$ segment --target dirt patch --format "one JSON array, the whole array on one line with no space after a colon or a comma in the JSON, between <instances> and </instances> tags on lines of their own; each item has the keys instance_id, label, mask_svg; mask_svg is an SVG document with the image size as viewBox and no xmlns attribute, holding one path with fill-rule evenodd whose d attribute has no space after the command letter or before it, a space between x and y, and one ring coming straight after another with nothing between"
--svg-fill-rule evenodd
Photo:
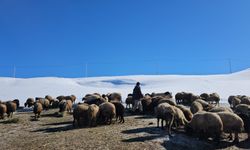
<instances>
[{"instance_id":1,"label":"dirt patch","mask_svg":"<svg viewBox=\"0 0 250 150\"><path fill-rule=\"evenodd\" d=\"M124 124L115 123L110 125L104 125L91 128L73 128L72 123L73 118L71 114L67 114L63 117L59 117L55 114L59 110L55 109L44 112L37 122L33 119L34 115L30 112L19 112L14 115L14 121L16 117L19 121L6 124L7 119L0 121L0 141L1 149L55 149L57 150L72 149L126 149L131 150L138 149L144 149L148 150L157 149L231 149L250 149L250 142L244 140L248 136L245 134L240 134L241 143L234 145L230 141L223 140L220 145L216 145L211 141L201 141L195 138L190 137L184 134L183 131L176 131L174 137L169 137L165 131L158 128L156 128L156 119L151 116L126 116Z\"/></svg>"}]
</instances>

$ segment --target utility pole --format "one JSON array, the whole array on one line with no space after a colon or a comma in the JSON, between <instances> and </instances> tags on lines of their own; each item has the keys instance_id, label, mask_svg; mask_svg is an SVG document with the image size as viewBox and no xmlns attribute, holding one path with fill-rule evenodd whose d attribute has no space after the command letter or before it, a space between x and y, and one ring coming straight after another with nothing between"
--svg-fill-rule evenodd
<instances>
[{"instance_id":1,"label":"utility pole","mask_svg":"<svg viewBox=\"0 0 250 150\"><path fill-rule=\"evenodd\" d=\"M88 63L85 63L85 76L87 79L88 75Z\"/></svg>"},{"instance_id":2,"label":"utility pole","mask_svg":"<svg viewBox=\"0 0 250 150\"><path fill-rule=\"evenodd\" d=\"M228 60L229 66L229 70L231 74L232 72L232 63L230 57Z\"/></svg>"},{"instance_id":3,"label":"utility pole","mask_svg":"<svg viewBox=\"0 0 250 150\"><path fill-rule=\"evenodd\" d=\"M13 78L16 78L16 66L14 64L13 71Z\"/></svg>"}]
</instances>

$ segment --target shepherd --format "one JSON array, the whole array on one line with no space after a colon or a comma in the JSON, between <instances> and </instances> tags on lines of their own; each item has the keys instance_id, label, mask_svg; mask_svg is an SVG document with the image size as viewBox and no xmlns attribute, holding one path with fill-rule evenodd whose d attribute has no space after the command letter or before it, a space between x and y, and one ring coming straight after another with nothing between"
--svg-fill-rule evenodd
<instances>
[{"instance_id":1,"label":"shepherd","mask_svg":"<svg viewBox=\"0 0 250 150\"><path fill-rule=\"evenodd\" d=\"M133 110L132 108L133 112L136 112L136 110L139 110L139 112L142 112L142 107L141 98L143 98L143 94L142 94L140 86L140 82L137 82L136 85L133 90L133 97L132 95L133 99Z\"/></svg>"}]
</instances>

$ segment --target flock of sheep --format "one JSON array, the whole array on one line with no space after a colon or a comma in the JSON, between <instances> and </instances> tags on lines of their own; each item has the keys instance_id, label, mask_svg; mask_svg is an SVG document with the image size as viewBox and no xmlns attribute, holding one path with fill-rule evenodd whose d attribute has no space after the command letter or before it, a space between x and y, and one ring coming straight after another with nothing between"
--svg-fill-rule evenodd
<instances>
[{"instance_id":1,"label":"flock of sheep","mask_svg":"<svg viewBox=\"0 0 250 150\"><path fill-rule=\"evenodd\" d=\"M167 92L163 93L159 93L145 94L141 101L143 110L142 114L154 114L157 119L157 127L159 127L160 120L162 129L166 128L170 137L171 135L172 129L184 128L186 133L193 136L206 139L210 137L215 141L219 143L222 133L229 133L229 139L232 140L234 135L234 142L239 143L239 133L244 132L248 133L248 140L250 137L250 97L242 95L230 96L228 100L230 107L219 107L220 96L216 93L196 95L190 93L182 92L175 94L175 101L171 92ZM39 97L35 98L28 98L25 103L25 107L33 107L33 111L35 115L35 119L39 118L42 111L52 108L59 108L59 113L68 112L73 114L73 126L75 127L77 122L77 126L96 126L100 124L111 124L114 117L121 123L124 123L124 118L125 108L122 102L121 94L117 93L105 94L94 93L85 95L82 99L83 103L75 104L76 98L74 95L66 96L60 96L53 98L48 95L43 98ZM19 106L19 100L15 99L16 100L5 102L0 102L0 119L4 119L5 113L6 113L8 117L12 117L13 111L14 113ZM126 105L126 109L131 109L131 105L133 108L133 95L129 93L125 101ZM73 110L73 104L76 105Z\"/></svg>"}]
</instances>

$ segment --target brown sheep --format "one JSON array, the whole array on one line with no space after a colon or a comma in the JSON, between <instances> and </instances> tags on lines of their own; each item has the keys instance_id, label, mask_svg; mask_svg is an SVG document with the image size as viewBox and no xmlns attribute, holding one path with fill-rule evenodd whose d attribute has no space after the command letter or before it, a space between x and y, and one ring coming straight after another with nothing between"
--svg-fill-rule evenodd
<instances>
[{"instance_id":1,"label":"brown sheep","mask_svg":"<svg viewBox=\"0 0 250 150\"><path fill-rule=\"evenodd\" d=\"M56 98L57 99L60 101L64 100L65 98L65 96L61 95Z\"/></svg>"},{"instance_id":2,"label":"brown sheep","mask_svg":"<svg viewBox=\"0 0 250 150\"><path fill-rule=\"evenodd\" d=\"M59 100L55 99L52 100L51 108L58 108L59 106L59 102L60 104Z\"/></svg>"},{"instance_id":3,"label":"brown sheep","mask_svg":"<svg viewBox=\"0 0 250 150\"><path fill-rule=\"evenodd\" d=\"M97 124L97 119L99 116L99 106L98 106L94 104L90 105L89 104L88 111L88 119L89 123L88 124L90 127L98 125Z\"/></svg>"},{"instance_id":4,"label":"brown sheep","mask_svg":"<svg viewBox=\"0 0 250 150\"><path fill-rule=\"evenodd\" d=\"M50 101L50 105L51 104L53 100L52 96L48 95L47 96L46 94L45 99L48 99Z\"/></svg>"},{"instance_id":5,"label":"brown sheep","mask_svg":"<svg viewBox=\"0 0 250 150\"><path fill-rule=\"evenodd\" d=\"M208 101L207 100L209 96L210 95L206 93L202 93L200 96L202 100Z\"/></svg>"},{"instance_id":6,"label":"brown sheep","mask_svg":"<svg viewBox=\"0 0 250 150\"><path fill-rule=\"evenodd\" d=\"M161 119L161 126L163 130L163 121L166 121L166 126L168 129L168 133L171 137L172 136L171 131L172 125L174 121L175 112L174 107L167 103L164 103L160 104L156 107L155 112L157 120L157 127L159 127L159 122Z\"/></svg>"},{"instance_id":7,"label":"brown sheep","mask_svg":"<svg viewBox=\"0 0 250 150\"><path fill-rule=\"evenodd\" d=\"M212 95L211 93L207 99L207 102L212 103L210 104L216 103L214 104L219 106L220 96L216 93L212 93Z\"/></svg>"},{"instance_id":8,"label":"brown sheep","mask_svg":"<svg viewBox=\"0 0 250 150\"><path fill-rule=\"evenodd\" d=\"M202 104L196 101L194 101L191 105L190 109L193 114L194 114L200 111L203 111L203 107Z\"/></svg>"},{"instance_id":9,"label":"brown sheep","mask_svg":"<svg viewBox=\"0 0 250 150\"><path fill-rule=\"evenodd\" d=\"M16 103L17 107L18 109L20 105L20 103L18 99L14 99L12 102Z\"/></svg>"},{"instance_id":10,"label":"brown sheep","mask_svg":"<svg viewBox=\"0 0 250 150\"><path fill-rule=\"evenodd\" d=\"M125 101L126 105L126 108L132 108L133 104L133 99L132 95L128 95L128 96Z\"/></svg>"},{"instance_id":11,"label":"brown sheep","mask_svg":"<svg viewBox=\"0 0 250 150\"><path fill-rule=\"evenodd\" d=\"M59 112L63 112L68 111L66 112L71 112L72 108L73 105L71 100L64 100L60 102L59 103Z\"/></svg>"},{"instance_id":12,"label":"brown sheep","mask_svg":"<svg viewBox=\"0 0 250 150\"><path fill-rule=\"evenodd\" d=\"M5 115L6 112L7 114L7 108L6 104L1 104L0 102L0 119L4 119L5 118L4 114Z\"/></svg>"},{"instance_id":13,"label":"brown sheep","mask_svg":"<svg viewBox=\"0 0 250 150\"><path fill-rule=\"evenodd\" d=\"M100 113L99 117L101 121L101 122L110 124L112 123L112 119L116 114L116 112L115 105L109 102L104 102L106 103L102 103L99 107L100 109Z\"/></svg>"},{"instance_id":14,"label":"brown sheep","mask_svg":"<svg viewBox=\"0 0 250 150\"><path fill-rule=\"evenodd\" d=\"M39 118L41 113L43 109L43 107L41 103L37 102L34 104L33 112L35 115L35 119L36 121L38 117Z\"/></svg>"},{"instance_id":15,"label":"brown sheep","mask_svg":"<svg viewBox=\"0 0 250 150\"><path fill-rule=\"evenodd\" d=\"M117 101L122 102L122 97L120 93L117 93L115 92L107 95L110 102L111 101Z\"/></svg>"},{"instance_id":16,"label":"brown sheep","mask_svg":"<svg viewBox=\"0 0 250 150\"><path fill-rule=\"evenodd\" d=\"M229 112L233 113L233 110L231 108L225 107L215 107L211 109L210 108L209 112Z\"/></svg>"},{"instance_id":17,"label":"brown sheep","mask_svg":"<svg viewBox=\"0 0 250 150\"><path fill-rule=\"evenodd\" d=\"M141 100L143 110L143 114L150 113L154 111L152 105L152 98L151 97L147 95L148 96L144 96Z\"/></svg>"},{"instance_id":18,"label":"brown sheep","mask_svg":"<svg viewBox=\"0 0 250 150\"><path fill-rule=\"evenodd\" d=\"M175 97L176 103L178 104L182 103L182 102L184 98L184 92L180 92L176 94Z\"/></svg>"},{"instance_id":19,"label":"brown sheep","mask_svg":"<svg viewBox=\"0 0 250 150\"><path fill-rule=\"evenodd\" d=\"M241 101L241 104L245 104L250 105L250 97L243 97Z\"/></svg>"},{"instance_id":20,"label":"brown sheep","mask_svg":"<svg viewBox=\"0 0 250 150\"><path fill-rule=\"evenodd\" d=\"M12 118L14 112L16 111L17 107L16 103L12 102L13 101L10 101L6 102L7 109L7 113L8 119L9 117Z\"/></svg>"},{"instance_id":21,"label":"brown sheep","mask_svg":"<svg viewBox=\"0 0 250 150\"><path fill-rule=\"evenodd\" d=\"M228 97L228 102L231 108L232 106L233 108L232 102L233 104L233 100L236 96L231 95L231 96Z\"/></svg>"},{"instance_id":22,"label":"brown sheep","mask_svg":"<svg viewBox=\"0 0 250 150\"><path fill-rule=\"evenodd\" d=\"M88 94L84 97L83 98L82 100L85 101L83 102L89 105L94 104L98 105L98 106L103 103L106 102L106 99L99 95L95 94Z\"/></svg>"},{"instance_id":23,"label":"brown sheep","mask_svg":"<svg viewBox=\"0 0 250 150\"><path fill-rule=\"evenodd\" d=\"M168 103L173 106L176 106L176 104L172 99L168 99L164 98L160 100L159 99L158 105L162 103L166 103L164 102Z\"/></svg>"},{"instance_id":24,"label":"brown sheep","mask_svg":"<svg viewBox=\"0 0 250 150\"><path fill-rule=\"evenodd\" d=\"M210 137L214 138L215 141L219 142L220 140L220 136L223 130L223 124L221 119L218 114L214 113L206 112L195 113L191 121L185 127L186 133L191 134L195 134L199 136L201 138L206 138Z\"/></svg>"},{"instance_id":25,"label":"brown sheep","mask_svg":"<svg viewBox=\"0 0 250 150\"><path fill-rule=\"evenodd\" d=\"M248 140L250 140L250 114L246 115L248 114L238 114L241 119L242 119L244 123L244 127L245 131L248 135Z\"/></svg>"},{"instance_id":26,"label":"brown sheep","mask_svg":"<svg viewBox=\"0 0 250 150\"><path fill-rule=\"evenodd\" d=\"M119 119L120 122L118 123L124 123L125 122L124 118L125 108L121 102L115 101L111 101L111 103L115 105L116 113L116 121Z\"/></svg>"},{"instance_id":27,"label":"brown sheep","mask_svg":"<svg viewBox=\"0 0 250 150\"><path fill-rule=\"evenodd\" d=\"M178 108L174 106L173 107L175 111L175 120L174 120L176 127L178 127L182 125L185 125L187 122L188 124L188 122L184 114L181 109Z\"/></svg>"},{"instance_id":28,"label":"brown sheep","mask_svg":"<svg viewBox=\"0 0 250 150\"><path fill-rule=\"evenodd\" d=\"M226 133L230 133L230 140L232 140L232 133L234 133L235 134L234 143L238 143L239 141L238 133L242 132L243 128L244 128L244 124L242 119L240 117L233 113L227 112L218 112L217 114L219 115L222 121L223 125L223 131Z\"/></svg>"},{"instance_id":29,"label":"brown sheep","mask_svg":"<svg viewBox=\"0 0 250 150\"><path fill-rule=\"evenodd\" d=\"M72 104L73 102L75 105L75 102L77 98L75 95L71 95Z\"/></svg>"},{"instance_id":30,"label":"brown sheep","mask_svg":"<svg viewBox=\"0 0 250 150\"><path fill-rule=\"evenodd\" d=\"M166 92L164 93L153 93L152 92L151 97L159 97L157 96L163 97L167 99L172 98L172 93L170 92Z\"/></svg>"},{"instance_id":31,"label":"brown sheep","mask_svg":"<svg viewBox=\"0 0 250 150\"><path fill-rule=\"evenodd\" d=\"M176 105L177 109L178 108L184 113L186 120L190 121L192 119L193 115L191 111L186 107L182 105Z\"/></svg>"},{"instance_id":32,"label":"brown sheep","mask_svg":"<svg viewBox=\"0 0 250 150\"><path fill-rule=\"evenodd\" d=\"M200 99L202 98L198 95L191 94L191 103L196 100L199 99Z\"/></svg>"},{"instance_id":33,"label":"brown sheep","mask_svg":"<svg viewBox=\"0 0 250 150\"><path fill-rule=\"evenodd\" d=\"M35 101L33 98L28 98L25 103L26 104L24 104L26 108L27 106L30 107L34 105Z\"/></svg>"},{"instance_id":34,"label":"brown sheep","mask_svg":"<svg viewBox=\"0 0 250 150\"><path fill-rule=\"evenodd\" d=\"M201 99L199 99L195 100L195 101L200 103L205 111L206 111L212 108L212 106L207 102Z\"/></svg>"},{"instance_id":35,"label":"brown sheep","mask_svg":"<svg viewBox=\"0 0 250 150\"><path fill-rule=\"evenodd\" d=\"M80 127L82 122L82 125L87 125L88 121L88 111L89 105L87 104L78 104L74 110L73 111L73 125L75 128L75 121L77 121L78 125L78 127Z\"/></svg>"},{"instance_id":36,"label":"brown sheep","mask_svg":"<svg viewBox=\"0 0 250 150\"><path fill-rule=\"evenodd\" d=\"M235 113L238 114L244 114L249 115L250 111L250 106L245 104L240 104L236 106L234 110Z\"/></svg>"},{"instance_id":37,"label":"brown sheep","mask_svg":"<svg viewBox=\"0 0 250 150\"><path fill-rule=\"evenodd\" d=\"M42 104L43 108L43 109L48 110L50 106L50 101L48 99L42 98L43 99L39 99L35 101L38 102Z\"/></svg>"}]
</instances>

